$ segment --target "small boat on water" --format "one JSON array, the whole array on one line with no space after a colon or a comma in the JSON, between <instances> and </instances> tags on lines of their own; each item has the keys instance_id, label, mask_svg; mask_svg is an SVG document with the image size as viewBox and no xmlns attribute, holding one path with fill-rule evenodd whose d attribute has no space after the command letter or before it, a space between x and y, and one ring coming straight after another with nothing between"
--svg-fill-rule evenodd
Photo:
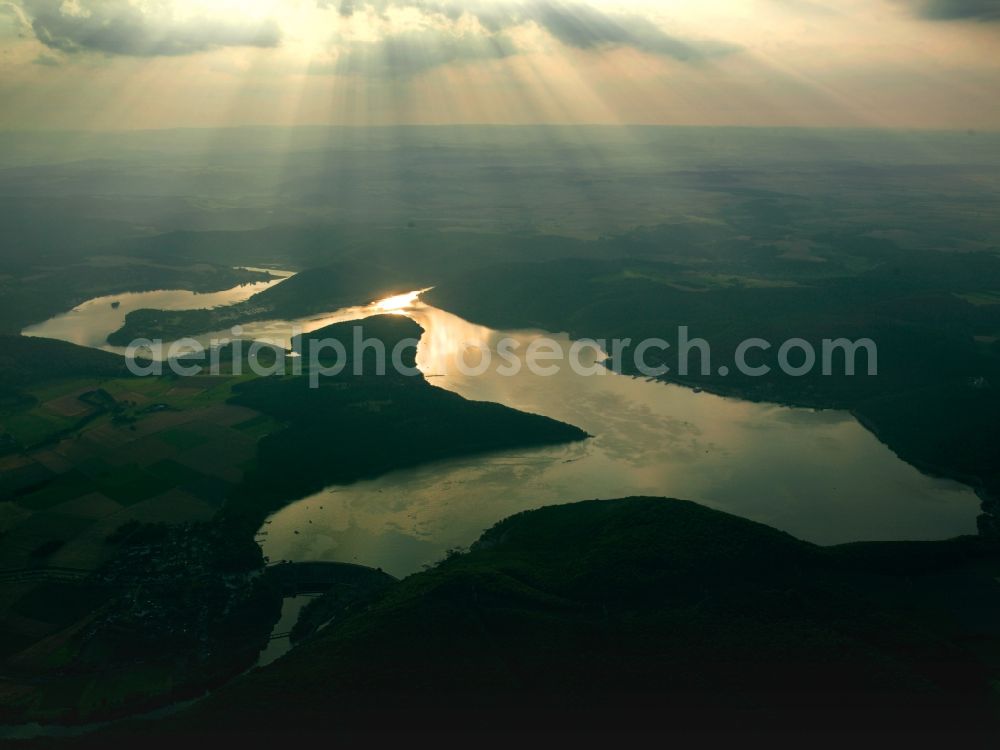
<instances>
[{"instance_id":1,"label":"small boat on water","mask_svg":"<svg viewBox=\"0 0 1000 750\"><path fill-rule=\"evenodd\" d=\"M114 309L118 309L120 306L121 302L117 300L111 302L111 308Z\"/></svg>"}]
</instances>

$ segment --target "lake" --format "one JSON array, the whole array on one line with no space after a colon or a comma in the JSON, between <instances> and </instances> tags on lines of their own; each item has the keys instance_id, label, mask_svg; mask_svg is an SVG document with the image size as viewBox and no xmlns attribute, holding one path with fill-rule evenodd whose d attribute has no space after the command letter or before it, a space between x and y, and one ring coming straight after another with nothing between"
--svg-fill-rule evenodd
<instances>
[{"instance_id":1,"label":"lake","mask_svg":"<svg viewBox=\"0 0 1000 750\"><path fill-rule=\"evenodd\" d=\"M594 438L574 445L514 451L444 461L389 473L377 479L329 488L274 513L261 530L260 541L270 560L326 560L363 563L402 577L442 558L450 548L467 547L485 529L508 515L540 506L596 498L650 495L684 498L774 526L807 540L824 544L863 540L936 539L975 533L980 501L971 488L953 481L930 477L902 461L847 412L806 410L725 398L675 385L627 377L599 368L600 375L582 376L565 367L551 377L538 376L525 369L513 376L499 375L493 367L480 375L462 375L456 359L471 348L494 347L501 338L515 337L523 347L542 334L569 348L569 338L537 331L494 331L417 301L393 312L409 315L425 329L417 354L417 365L432 383L470 399L492 401L583 427ZM376 305L329 317L328 323L386 310ZM479 354L468 354L467 363L474 365Z\"/></svg>"},{"instance_id":2,"label":"lake","mask_svg":"<svg viewBox=\"0 0 1000 750\"><path fill-rule=\"evenodd\" d=\"M244 267L248 270L267 272L277 277L271 280L244 284L218 292L200 293L184 290L164 290L103 296L89 300L69 311L22 330L22 335L58 339L85 346L121 353L125 353L125 347L114 347L107 343L107 336L123 326L127 313L140 309L186 310L191 309L203 309L239 303L287 278L291 272L260 268Z\"/></svg>"},{"instance_id":3,"label":"lake","mask_svg":"<svg viewBox=\"0 0 1000 750\"><path fill-rule=\"evenodd\" d=\"M544 334L569 347L568 337L536 331L494 331L420 302L418 293L299 320L263 321L243 326L243 334L287 346L292 334L384 312L409 315L424 328L416 362L431 383L471 399L492 401L578 425L594 437L579 444L496 453L438 462L387 474L377 479L333 487L289 505L268 519L257 537L269 559L344 561L378 567L402 577L442 558L449 549L469 546L488 526L513 513L550 504L633 495L669 496L689 499L779 528L807 540L824 544L863 540L937 539L975 532L980 501L971 488L956 482L927 476L898 458L846 412L809 410L724 398L684 387L622 376L598 367L599 375L579 376L566 367L548 378L523 369L516 376L500 376L493 367L479 376L463 375L455 363L472 348L494 348L501 338L513 337L524 346ZM69 313L25 330L27 335L43 335L107 349L106 335L119 327L127 311L144 307L179 309L234 303L264 287L249 285L214 294L146 292L90 300ZM584 349L583 364L597 360L596 352ZM203 341L230 335L225 331L196 337Z\"/></svg>"}]
</instances>

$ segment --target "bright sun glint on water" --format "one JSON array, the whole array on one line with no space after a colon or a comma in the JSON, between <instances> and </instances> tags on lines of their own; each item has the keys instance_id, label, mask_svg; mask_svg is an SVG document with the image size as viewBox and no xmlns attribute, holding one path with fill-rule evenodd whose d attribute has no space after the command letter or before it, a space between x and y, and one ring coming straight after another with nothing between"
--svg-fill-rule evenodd
<instances>
[{"instance_id":1,"label":"bright sun glint on water","mask_svg":"<svg viewBox=\"0 0 1000 750\"><path fill-rule=\"evenodd\" d=\"M374 307L381 312L400 312L413 306L422 291L414 291L385 298L374 303Z\"/></svg>"}]
</instances>

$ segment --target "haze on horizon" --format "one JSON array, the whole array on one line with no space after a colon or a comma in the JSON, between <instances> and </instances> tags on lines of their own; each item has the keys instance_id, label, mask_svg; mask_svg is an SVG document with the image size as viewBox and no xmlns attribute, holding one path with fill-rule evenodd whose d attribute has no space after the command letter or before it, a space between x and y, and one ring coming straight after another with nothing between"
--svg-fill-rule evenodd
<instances>
[{"instance_id":1,"label":"haze on horizon","mask_svg":"<svg viewBox=\"0 0 1000 750\"><path fill-rule=\"evenodd\" d=\"M125 129L267 125L375 125L477 123L560 123L1000 129L1000 1L980 0L677 0L673 2L578 0L253 0L5 0L0 7L0 129Z\"/></svg>"}]
</instances>

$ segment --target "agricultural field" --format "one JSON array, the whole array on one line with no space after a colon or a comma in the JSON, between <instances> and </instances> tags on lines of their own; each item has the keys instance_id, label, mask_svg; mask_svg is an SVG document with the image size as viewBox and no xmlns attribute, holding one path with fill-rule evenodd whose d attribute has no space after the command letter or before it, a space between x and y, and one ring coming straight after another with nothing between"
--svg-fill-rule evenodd
<instances>
[{"instance_id":1,"label":"agricultural field","mask_svg":"<svg viewBox=\"0 0 1000 750\"><path fill-rule=\"evenodd\" d=\"M4 646L0 656L13 656L22 648L67 627L99 604L81 580L114 556L118 546L112 535L127 522L174 524L211 520L231 489L254 464L258 439L280 426L278 422L247 407L227 404L233 385L243 378L223 376L187 378L78 378L46 383L23 391L29 397L0 409L0 430L13 444L25 447L0 458L0 526L0 632ZM39 602L59 602L59 606L39 606Z\"/></svg>"}]
</instances>

